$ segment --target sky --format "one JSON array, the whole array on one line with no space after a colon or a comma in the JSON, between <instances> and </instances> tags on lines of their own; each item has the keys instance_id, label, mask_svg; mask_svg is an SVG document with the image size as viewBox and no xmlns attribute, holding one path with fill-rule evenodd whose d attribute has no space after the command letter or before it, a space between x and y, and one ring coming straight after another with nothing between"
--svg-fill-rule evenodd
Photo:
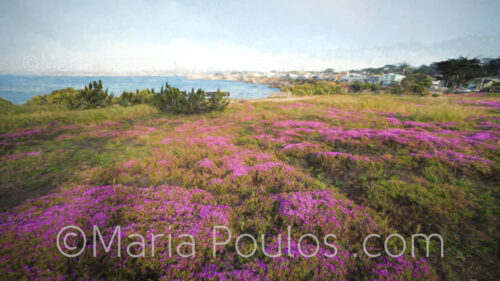
<instances>
[{"instance_id":1,"label":"sky","mask_svg":"<svg viewBox=\"0 0 500 281\"><path fill-rule=\"evenodd\" d=\"M26 0L0 0L0 73L29 74L73 74L77 73L152 74L167 72L188 73L239 70L255 71L286 70L322 70L328 68L343 70L375 67L406 62L416 66L459 56L487 58L500 57L500 0L448 0L418 1L366 0L348 1L326 0L246 0L186 0L182 1L124 0L120 1Z\"/></svg>"}]
</instances>

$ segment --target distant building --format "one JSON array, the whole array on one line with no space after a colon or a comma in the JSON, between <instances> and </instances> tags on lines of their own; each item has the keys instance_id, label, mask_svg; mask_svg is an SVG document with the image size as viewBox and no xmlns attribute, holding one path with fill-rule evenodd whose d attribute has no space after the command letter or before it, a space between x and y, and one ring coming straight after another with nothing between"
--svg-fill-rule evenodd
<instances>
[{"instance_id":1,"label":"distant building","mask_svg":"<svg viewBox=\"0 0 500 281\"><path fill-rule=\"evenodd\" d=\"M468 84L466 88L476 91L479 91L485 88L489 88L490 87L495 83L500 83L500 77L498 76L496 77L485 77L477 78L472 81Z\"/></svg>"},{"instance_id":2,"label":"distant building","mask_svg":"<svg viewBox=\"0 0 500 281\"><path fill-rule=\"evenodd\" d=\"M448 89L445 86L445 81L441 80L433 80L430 89L432 91L444 91Z\"/></svg>"},{"instance_id":3,"label":"distant building","mask_svg":"<svg viewBox=\"0 0 500 281\"><path fill-rule=\"evenodd\" d=\"M391 85L398 84L406 77L403 75L391 73L390 73L388 74L384 74L381 76L380 83L383 85Z\"/></svg>"},{"instance_id":4,"label":"distant building","mask_svg":"<svg viewBox=\"0 0 500 281\"><path fill-rule=\"evenodd\" d=\"M343 71L345 72L341 72L340 75L339 80L342 81L348 81L349 71Z\"/></svg>"},{"instance_id":5,"label":"distant building","mask_svg":"<svg viewBox=\"0 0 500 281\"><path fill-rule=\"evenodd\" d=\"M381 76L379 75L370 75L365 78L365 82L368 83L375 84L379 84L381 81Z\"/></svg>"},{"instance_id":6,"label":"distant building","mask_svg":"<svg viewBox=\"0 0 500 281\"><path fill-rule=\"evenodd\" d=\"M355 73L349 73L345 80L348 82L354 82L363 81L365 80L365 76L363 74Z\"/></svg>"}]
</instances>

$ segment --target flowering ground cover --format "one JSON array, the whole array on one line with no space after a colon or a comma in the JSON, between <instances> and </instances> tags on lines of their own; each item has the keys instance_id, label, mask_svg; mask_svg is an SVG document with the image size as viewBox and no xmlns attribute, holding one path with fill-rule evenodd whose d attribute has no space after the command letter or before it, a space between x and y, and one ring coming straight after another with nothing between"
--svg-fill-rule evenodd
<instances>
[{"instance_id":1,"label":"flowering ground cover","mask_svg":"<svg viewBox=\"0 0 500 281\"><path fill-rule=\"evenodd\" d=\"M497 99L486 97L455 97L425 98L376 95L335 95L296 102L233 102L225 112L186 116L163 114L142 105L122 111L114 108L72 112L17 112L0 115L4 122L0 136L0 279L111 280L350 280L493 280L499 275L499 165L500 114ZM102 249L93 258L91 243L79 257L64 257L56 247L57 232L66 225L79 225L87 238L93 234L92 226L97 225L108 242L119 224L123 241L137 241L127 234L140 233L147 237L154 233L170 235L172 240L146 241L146 257L126 256L127 244L123 242L121 257L115 244L109 254ZM362 253L364 237L372 233L386 236L399 232L410 246L411 234L438 233L444 238L444 257L440 257L440 244L432 242L426 258L424 244L417 243L414 258L408 246L401 257L394 258L386 254L373 259ZM271 259L260 248L249 258L237 254L235 238L217 249L217 257L212 256L212 229L213 225L225 225L235 236L247 233L264 240L266 253L283 254ZM322 239L329 234L335 235L336 253L324 243L320 243L315 257L300 256L299 245L307 254L315 251L314 240L305 239L300 246L299 238L307 232ZM191 234L196 241L196 256L187 258L169 252L180 246L183 253L190 253L183 234ZM392 253L400 253L402 246L395 238L388 245ZM371 240L370 251L376 252L383 247L383 240ZM244 253L251 252L251 240L247 239L239 244ZM83 244L80 236L69 241L74 246ZM136 246L131 253L141 254Z\"/></svg>"}]
</instances>

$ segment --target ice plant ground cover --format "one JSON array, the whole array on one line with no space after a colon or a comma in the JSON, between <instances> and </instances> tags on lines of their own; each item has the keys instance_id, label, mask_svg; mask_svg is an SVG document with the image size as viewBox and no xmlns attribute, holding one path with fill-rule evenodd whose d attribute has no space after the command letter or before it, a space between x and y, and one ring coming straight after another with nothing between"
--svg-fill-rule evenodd
<instances>
[{"instance_id":1,"label":"ice plant ground cover","mask_svg":"<svg viewBox=\"0 0 500 281\"><path fill-rule=\"evenodd\" d=\"M492 280L499 276L499 161L500 115L497 98L465 97L416 98L379 95L339 95L292 102L233 102L226 112L187 116L162 114L146 106L69 112L47 108L15 109L0 113L0 225L0 279L11 280L33 279L78 280L148 280L426 280L439 279L462 280ZM190 259L168 254L168 243L164 240L155 245L155 257L138 258L101 252L94 258L90 249L77 258L65 258L56 248L56 234L62 227L71 224L81 226L88 237L92 234L92 225L98 225L106 239L110 239L115 226L121 225L124 242L126 233L162 233L172 235L175 248L181 241L179 236L187 232L196 238L196 256ZM417 233L440 233L445 240L444 258L439 257L440 245L430 243L430 256L425 258L425 245L416 244L417 258L412 258L409 246L401 258L384 255L374 259L361 254L363 238L372 233L384 236L399 232L411 246L411 235ZM265 233L266 253L278 253L278 235L287 236L287 226L292 226L292 244L282 243L282 252L295 254L270 259L260 251L250 258L241 257L234 250L234 240L220 249L216 258L211 257L211 227L225 224L233 234L248 233L258 237ZM337 256L325 257L331 250L322 244L316 257L308 258L298 256L297 239L306 232L320 237L336 234ZM395 240L388 245L394 254L399 252L402 245ZM306 240L304 249L314 250L313 241ZM381 239L372 249L384 247ZM243 243L243 249L250 249L250 243ZM77 239L71 241L75 246L82 242Z\"/></svg>"}]
</instances>

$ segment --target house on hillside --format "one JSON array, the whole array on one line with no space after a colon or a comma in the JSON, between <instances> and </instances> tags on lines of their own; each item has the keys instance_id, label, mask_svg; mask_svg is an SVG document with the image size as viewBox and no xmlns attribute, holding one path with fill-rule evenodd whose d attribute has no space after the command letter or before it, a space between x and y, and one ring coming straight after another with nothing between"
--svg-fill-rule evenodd
<instances>
[{"instance_id":1,"label":"house on hillside","mask_svg":"<svg viewBox=\"0 0 500 281\"><path fill-rule=\"evenodd\" d=\"M353 83L352 82L364 81L366 77L365 76L365 75L358 73L349 73L345 80L345 81Z\"/></svg>"},{"instance_id":2,"label":"house on hillside","mask_svg":"<svg viewBox=\"0 0 500 281\"><path fill-rule=\"evenodd\" d=\"M347 79L349 75L349 71L344 71L340 73L339 80L342 81L347 81Z\"/></svg>"},{"instance_id":3,"label":"house on hillside","mask_svg":"<svg viewBox=\"0 0 500 281\"><path fill-rule=\"evenodd\" d=\"M500 83L500 76L495 76L497 77L485 77L477 78L472 81L468 84L466 88L476 91L479 91L483 89L490 88L493 84L498 83Z\"/></svg>"},{"instance_id":4,"label":"house on hillside","mask_svg":"<svg viewBox=\"0 0 500 281\"><path fill-rule=\"evenodd\" d=\"M384 74L381 76L380 83L385 86L390 85L398 84L406 77L403 75L391 73L387 73L389 74Z\"/></svg>"},{"instance_id":5,"label":"house on hillside","mask_svg":"<svg viewBox=\"0 0 500 281\"><path fill-rule=\"evenodd\" d=\"M444 80L434 80L433 79L432 84L429 90L434 91L444 91L448 90L448 89Z\"/></svg>"},{"instance_id":6,"label":"house on hillside","mask_svg":"<svg viewBox=\"0 0 500 281\"><path fill-rule=\"evenodd\" d=\"M370 75L366 77L365 80L366 83L377 84L379 84L381 80L381 76L379 75Z\"/></svg>"}]
</instances>

